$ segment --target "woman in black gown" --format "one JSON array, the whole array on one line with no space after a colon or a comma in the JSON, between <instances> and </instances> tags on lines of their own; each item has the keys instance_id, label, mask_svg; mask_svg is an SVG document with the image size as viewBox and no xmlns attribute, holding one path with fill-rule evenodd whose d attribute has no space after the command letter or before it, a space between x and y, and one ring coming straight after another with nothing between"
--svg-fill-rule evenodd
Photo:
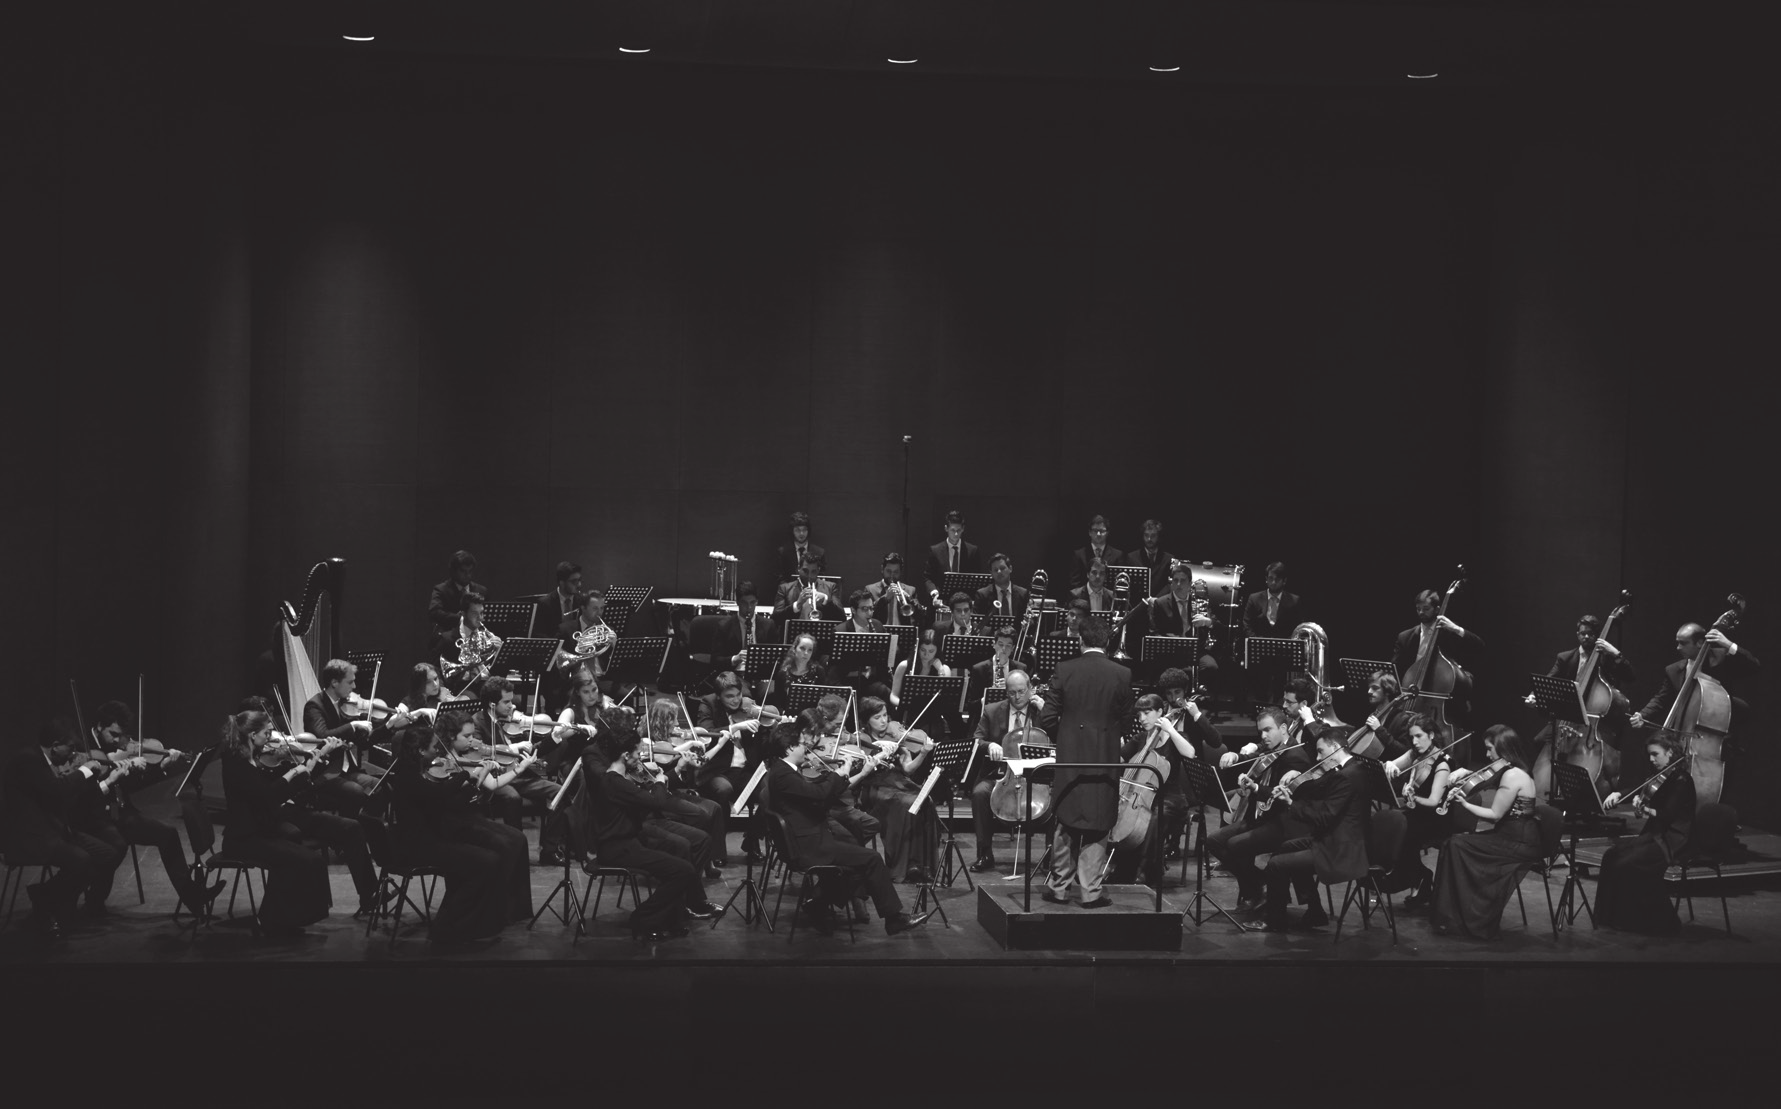
<instances>
[{"instance_id":1,"label":"woman in black gown","mask_svg":"<svg viewBox=\"0 0 1781 1109\"><path fill-rule=\"evenodd\" d=\"M814 657L818 646L816 638L808 634L800 634L788 647L787 652L774 672L771 691L766 698L766 703L787 711L790 705L789 688L796 684L826 684L827 676L824 667Z\"/></svg>"},{"instance_id":2,"label":"woman in black gown","mask_svg":"<svg viewBox=\"0 0 1781 1109\"><path fill-rule=\"evenodd\" d=\"M391 839L409 862L437 867L445 881L445 894L433 917L429 936L436 945L492 942L508 922L530 919L533 907L525 833L489 818L486 804L480 804L500 769L490 764L464 766L451 751L451 742L461 736L475 737L475 725L466 714L454 712L441 717L434 728L411 727L400 733L398 758L393 777L395 821Z\"/></svg>"},{"instance_id":3,"label":"woman in black gown","mask_svg":"<svg viewBox=\"0 0 1781 1109\"><path fill-rule=\"evenodd\" d=\"M1634 840L1609 847L1603 858L1598 875L1595 920L1600 924L1628 931L1671 936L1680 930L1680 919L1663 887L1663 876L1676 852L1686 842L1696 815L1696 790L1687 766L1678 766L1642 804L1652 814ZM1645 745L1655 771L1667 769L1680 755L1679 743L1667 736L1659 736ZM1604 801L1604 808L1611 808L1622 800L1620 793L1611 793Z\"/></svg>"},{"instance_id":4,"label":"woman in black gown","mask_svg":"<svg viewBox=\"0 0 1781 1109\"><path fill-rule=\"evenodd\" d=\"M1406 907L1426 906L1432 898L1433 875L1422 861L1423 849L1439 844L1452 830L1447 817L1436 813L1435 809L1446 795L1451 768L1446 754L1435 749L1435 737L1440 734L1439 726L1424 714L1413 714L1407 730L1411 748L1383 765L1398 794L1410 793L1406 808L1407 830L1401 854L1390 878L1392 890L1413 888L1414 892L1404 902Z\"/></svg>"},{"instance_id":5,"label":"woman in black gown","mask_svg":"<svg viewBox=\"0 0 1781 1109\"><path fill-rule=\"evenodd\" d=\"M1473 939L1496 939L1502 913L1524 874L1542 855L1541 832L1534 814L1535 788L1525 745L1513 728L1495 724L1484 735L1487 759L1506 761L1491 807L1466 802L1462 789L1449 789L1448 801L1482 820L1495 820L1492 830L1451 836L1441 852L1434 880L1434 899L1430 914L1431 924L1439 934L1457 933Z\"/></svg>"}]
</instances>

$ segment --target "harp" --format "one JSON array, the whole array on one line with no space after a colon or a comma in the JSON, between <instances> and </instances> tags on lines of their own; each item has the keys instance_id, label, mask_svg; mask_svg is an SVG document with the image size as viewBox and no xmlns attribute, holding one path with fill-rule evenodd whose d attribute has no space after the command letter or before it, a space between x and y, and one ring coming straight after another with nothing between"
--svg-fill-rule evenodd
<instances>
[{"instance_id":1,"label":"harp","mask_svg":"<svg viewBox=\"0 0 1781 1109\"><path fill-rule=\"evenodd\" d=\"M318 563L309 571L299 603L295 606L289 601L279 602L275 657L282 655L288 704L294 712L322 690L316 675L329 659L343 658L338 626L344 579L345 560L332 558ZM294 730L300 721L286 722Z\"/></svg>"}]
</instances>

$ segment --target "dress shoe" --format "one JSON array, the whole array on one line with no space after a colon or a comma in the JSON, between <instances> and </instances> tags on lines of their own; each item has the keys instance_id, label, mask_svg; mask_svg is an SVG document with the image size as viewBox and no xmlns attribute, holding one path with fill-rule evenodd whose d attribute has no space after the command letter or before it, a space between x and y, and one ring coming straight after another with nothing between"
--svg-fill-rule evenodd
<instances>
[{"instance_id":1,"label":"dress shoe","mask_svg":"<svg viewBox=\"0 0 1781 1109\"><path fill-rule=\"evenodd\" d=\"M1259 894L1250 896L1240 896L1235 907L1237 912L1255 912L1261 910L1265 905L1265 898Z\"/></svg>"},{"instance_id":2,"label":"dress shoe","mask_svg":"<svg viewBox=\"0 0 1781 1109\"><path fill-rule=\"evenodd\" d=\"M1055 904L1066 905L1071 903L1067 897L1063 897L1053 894L1049 889L1042 891L1041 897L1044 902Z\"/></svg>"},{"instance_id":3,"label":"dress shoe","mask_svg":"<svg viewBox=\"0 0 1781 1109\"><path fill-rule=\"evenodd\" d=\"M1096 909L1113 905L1113 900L1107 896L1103 895L1091 901L1086 901L1082 902L1080 907L1087 909Z\"/></svg>"},{"instance_id":4,"label":"dress shoe","mask_svg":"<svg viewBox=\"0 0 1781 1109\"><path fill-rule=\"evenodd\" d=\"M541 850L536 865L546 867L565 866L569 864L569 860L565 852L559 848L554 848L549 850Z\"/></svg>"},{"instance_id":5,"label":"dress shoe","mask_svg":"<svg viewBox=\"0 0 1781 1109\"><path fill-rule=\"evenodd\" d=\"M887 935L895 935L919 927L925 923L933 913L931 909L917 914L897 913L885 919L885 927Z\"/></svg>"},{"instance_id":6,"label":"dress shoe","mask_svg":"<svg viewBox=\"0 0 1781 1109\"><path fill-rule=\"evenodd\" d=\"M182 903L194 914L202 916L221 891L225 888L226 882L220 880L207 887L194 883L189 884L179 895Z\"/></svg>"},{"instance_id":7,"label":"dress shoe","mask_svg":"<svg viewBox=\"0 0 1781 1109\"><path fill-rule=\"evenodd\" d=\"M1418 885L1413 893L1404 899L1403 904L1404 908L1419 908L1426 907L1432 899L1432 892L1428 883Z\"/></svg>"},{"instance_id":8,"label":"dress shoe","mask_svg":"<svg viewBox=\"0 0 1781 1109\"><path fill-rule=\"evenodd\" d=\"M717 879L722 877L722 870L720 866L713 862L708 862L702 873L703 879Z\"/></svg>"},{"instance_id":9,"label":"dress shoe","mask_svg":"<svg viewBox=\"0 0 1781 1109\"><path fill-rule=\"evenodd\" d=\"M1305 911L1298 921L1298 927L1306 929L1325 927L1330 923L1330 918L1327 912L1320 906L1313 906Z\"/></svg>"},{"instance_id":10,"label":"dress shoe","mask_svg":"<svg viewBox=\"0 0 1781 1109\"><path fill-rule=\"evenodd\" d=\"M972 872L979 873L991 872L998 869L998 865L993 856L981 856L968 867Z\"/></svg>"},{"instance_id":11,"label":"dress shoe","mask_svg":"<svg viewBox=\"0 0 1781 1109\"><path fill-rule=\"evenodd\" d=\"M923 867L910 867L906 873L904 881L909 884L922 884L930 881L929 872Z\"/></svg>"},{"instance_id":12,"label":"dress shoe","mask_svg":"<svg viewBox=\"0 0 1781 1109\"><path fill-rule=\"evenodd\" d=\"M706 901L688 905L686 909L687 914L694 919L705 920L713 919L722 914L723 909L711 902Z\"/></svg>"}]
</instances>

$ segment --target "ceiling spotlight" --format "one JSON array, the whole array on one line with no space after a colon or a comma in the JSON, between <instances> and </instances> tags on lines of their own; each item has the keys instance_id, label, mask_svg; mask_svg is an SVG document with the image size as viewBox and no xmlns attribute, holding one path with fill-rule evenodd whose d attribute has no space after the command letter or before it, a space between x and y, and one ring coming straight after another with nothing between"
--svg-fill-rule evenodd
<instances>
[{"instance_id":1,"label":"ceiling spotlight","mask_svg":"<svg viewBox=\"0 0 1781 1109\"><path fill-rule=\"evenodd\" d=\"M375 35L357 35L343 34L343 40L354 42L371 42L375 40Z\"/></svg>"},{"instance_id":2,"label":"ceiling spotlight","mask_svg":"<svg viewBox=\"0 0 1781 1109\"><path fill-rule=\"evenodd\" d=\"M1149 68L1151 72L1162 73L1168 73L1179 72L1181 68L1179 65L1165 66L1152 65Z\"/></svg>"},{"instance_id":3,"label":"ceiling spotlight","mask_svg":"<svg viewBox=\"0 0 1781 1109\"><path fill-rule=\"evenodd\" d=\"M619 46L618 50L622 53L631 54L646 54L650 52L650 48L636 48Z\"/></svg>"},{"instance_id":4,"label":"ceiling spotlight","mask_svg":"<svg viewBox=\"0 0 1781 1109\"><path fill-rule=\"evenodd\" d=\"M1431 79L1439 76L1439 72L1433 72L1429 73L1410 73L1406 74L1407 78L1412 79Z\"/></svg>"}]
</instances>

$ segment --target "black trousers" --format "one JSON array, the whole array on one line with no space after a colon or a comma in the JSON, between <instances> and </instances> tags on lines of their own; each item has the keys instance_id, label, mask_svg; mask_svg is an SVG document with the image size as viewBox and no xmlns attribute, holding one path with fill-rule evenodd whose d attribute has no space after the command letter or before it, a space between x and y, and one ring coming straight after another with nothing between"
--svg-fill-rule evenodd
<instances>
[{"instance_id":1,"label":"black trousers","mask_svg":"<svg viewBox=\"0 0 1781 1109\"><path fill-rule=\"evenodd\" d=\"M376 776L354 771L346 773L330 770L316 775L311 795L312 803L317 807L350 819L357 819L366 809L370 790L377 782Z\"/></svg>"},{"instance_id":2,"label":"black trousers","mask_svg":"<svg viewBox=\"0 0 1781 1109\"><path fill-rule=\"evenodd\" d=\"M681 925L686 918L685 910L689 903L702 899L697 870L689 860L658 848L646 845L639 837L601 841L597 849L600 865L621 866L649 875L654 887L653 893L632 912L629 922L633 931L667 930Z\"/></svg>"},{"instance_id":3,"label":"black trousers","mask_svg":"<svg viewBox=\"0 0 1781 1109\"><path fill-rule=\"evenodd\" d=\"M72 831L64 837L26 839L7 844L8 861L17 867L46 863L56 868L55 874L43 883L30 887L36 891L35 900L40 910L48 913L61 923L70 924L78 897L83 889L88 892L89 904L102 903L105 890L109 890L114 873L122 858L121 852L102 839L81 831Z\"/></svg>"},{"instance_id":4,"label":"black trousers","mask_svg":"<svg viewBox=\"0 0 1781 1109\"><path fill-rule=\"evenodd\" d=\"M893 875L881 856L875 851L865 847L839 842L833 844L821 862L839 866L843 869L845 881L842 889L822 891L825 899L834 904L841 904L853 896L856 889L863 887L880 916L887 919L903 911L903 906L895 888Z\"/></svg>"},{"instance_id":5,"label":"black trousers","mask_svg":"<svg viewBox=\"0 0 1781 1109\"><path fill-rule=\"evenodd\" d=\"M681 821L657 817L646 822L639 828L637 839L645 846L687 861L694 869L695 901L705 900L703 877L706 864L713 849L711 837L702 829Z\"/></svg>"},{"instance_id":6,"label":"black trousers","mask_svg":"<svg viewBox=\"0 0 1781 1109\"><path fill-rule=\"evenodd\" d=\"M103 840L115 850L121 863L131 844L155 847L173 889L181 898L190 901L194 886L178 830L172 823L146 818L133 807L126 807L115 820L108 811L90 827L91 834ZM115 868L89 890L88 905L103 904L110 893L116 872Z\"/></svg>"},{"instance_id":7,"label":"black trousers","mask_svg":"<svg viewBox=\"0 0 1781 1109\"><path fill-rule=\"evenodd\" d=\"M495 815L512 828L521 829L525 806L528 802L534 804L543 815L541 819L539 847L541 853L546 853L562 845L566 834L567 814L560 810L551 814L547 807L560 789L558 784L533 773L527 773L509 784L493 791L490 796L490 804Z\"/></svg>"},{"instance_id":8,"label":"black trousers","mask_svg":"<svg viewBox=\"0 0 1781 1109\"><path fill-rule=\"evenodd\" d=\"M1274 816L1258 824L1226 825L1209 834L1207 844L1209 853L1225 865L1238 880L1240 897L1251 900L1263 894L1264 884L1261 870L1255 865L1256 855L1279 852L1288 841L1308 836L1310 830L1297 822L1281 816ZM1309 887L1314 897L1315 891L1313 882ZM1306 887L1300 887L1302 898Z\"/></svg>"},{"instance_id":9,"label":"black trousers","mask_svg":"<svg viewBox=\"0 0 1781 1109\"><path fill-rule=\"evenodd\" d=\"M737 791L736 787L726 775L720 773L701 778L696 785L700 795L717 806L716 812L711 817L708 830L712 841L711 858L722 865L728 862L727 847L727 823L730 809Z\"/></svg>"},{"instance_id":10,"label":"black trousers","mask_svg":"<svg viewBox=\"0 0 1781 1109\"><path fill-rule=\"evenodd\" d=\"M453 823L439 838L403 845L408 860L437 867L445 882L445 895L434 911L430 934L436 942L450 942L494 936L510 921L530 919L532 911L528 846L523 833L495 821L467 816Z\"/></svg>"},{"instance_id":11,"label":"black trousers","mask_svg":"<svg viewBox=\"0 0 1781 1109\"><path fill-rule=\"evenodd\" d=\"M1314 907L1318 906L1315 874L1310 837L1299 837L1282 843L1271 857L1265 870L1266 896L1265 919L1272 923L1284 923L1286 916L1290 888L1298 891L1301 903Z\"/></svg>"}]
</instances>

